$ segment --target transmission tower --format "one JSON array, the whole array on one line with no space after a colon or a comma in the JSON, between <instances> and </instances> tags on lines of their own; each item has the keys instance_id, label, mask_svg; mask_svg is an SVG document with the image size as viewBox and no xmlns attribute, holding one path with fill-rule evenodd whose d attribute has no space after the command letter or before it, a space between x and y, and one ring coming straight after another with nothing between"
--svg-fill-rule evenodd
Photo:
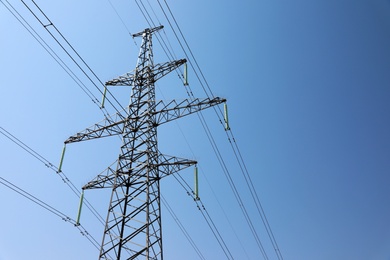
<instances>
[{"instance_id":1,"label":"transmission tower","mask_svg":"<svg viewBox=\"0 0 390 260\"><path fill-rule=\"evenodd\" d=\"M65 144L95 139L103 137L118 135L122 135L122 143L116 169L108 168L83 187L83 189L112 188L111 197L100 252L99 259L163 259L160 193L160 180L165 177L195 164L196 161L165 155L158 150L157 129L160 125L199 111L225 102L225 99L218 98L194 99L177 102L173 100L169 102L155 101L155 82L167 74L185 63L185 59L155 65L153 61L152 34L164 27L149 28L132 36L134 37L143 37L136 67L133 73L129 73L107 82L105 86L132 86L130 101L127 111L120 112L68 138Z\"/></svg>"}]
</instances>

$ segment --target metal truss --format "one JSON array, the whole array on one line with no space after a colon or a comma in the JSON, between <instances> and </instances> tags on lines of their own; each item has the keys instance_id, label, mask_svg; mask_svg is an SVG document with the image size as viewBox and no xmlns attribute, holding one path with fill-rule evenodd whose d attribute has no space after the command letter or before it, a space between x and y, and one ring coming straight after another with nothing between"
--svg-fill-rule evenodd
<instances>
[{"instance_id":1,"label":"metal truss","mask_svg":"<svg viewBox=\"0 0 390 260\"><path fill-rule=\"evenodd\" d=\"M128 111L120 112L68 138L65 142L66 144L116 135L121 135L123 141L119 157L116 163L116 169L109 167L83 187L83 189L106 188L111 188L112 190L99 258L104 259L163 259L160 194L160 179L197 163L196 161L165 155L158 150L157 133L157 126L222 103L227 100L221 98L185 100L178 102L174 100L167 103L160 101L156 103L154 83L159 79L186 62L185 59L154 65L153 61L152 40L152 33L163 28L160 26L132 35L136 37L143 37L136 68L133 73L129 73L107 82L106 86L132 86L132 91Z\"/></svg>"}]
</instances>

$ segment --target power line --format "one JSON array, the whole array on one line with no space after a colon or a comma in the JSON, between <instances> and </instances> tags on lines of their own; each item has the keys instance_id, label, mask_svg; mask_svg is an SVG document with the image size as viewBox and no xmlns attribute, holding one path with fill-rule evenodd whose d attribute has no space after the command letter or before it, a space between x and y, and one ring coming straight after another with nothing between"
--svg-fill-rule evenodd
<instances>
[{"instance_id":1,"label":"power line","mask_svg":"<svg viewBox=\"0 0 390 260\"><path fill-rule=\"evenodd\" d=\"M176 175L172 175L183 188L187 193L187 194L195 199L195 194L191 187L184 179L180 174ZM249 257L243 245L241 240L238 236L226 214L213 189L206 178L207 181L211 190L212 190L213 194L222 210L224 214L224 215L228 222L235 235L248 259L249 259ZM195 155L188 141L179 125L177 121L174 122L176 122L179 129L184 138L187 145L191 151L192 154L195 158ZM163 94L160 89L161 94L165 100L164 94ZM214 233L213 230L209 224L209 228L210 227L212 232ZM211 216L208 217L211 219ZM216 237L217 239L218 241L218 237ZM200 207L197 208L200 209Z\"/></svg>"},{"instance_id":2,"label":"power line","mask_svg":"<svg viewBox=\"0 0 390 260\"><path fill-rule=\"evenodd\" d=\"M77 197L80 197L80 192L65 174L63 171L59 172L57 167L55 166L49 161L22 141L13 135L8 131L2 127L0 125L0 133L31 155L42 163L47 167L57 173L57 174L62 180L72 191ZM104 225L104 221L103 217L99 214L89 201L85 199L85 202L87 207L96 218Z\"/></svg>"},{"instance_id":3,"label":"power line","mask_svg":"<svg viewBox=\"0 0 390 260\"><path fill-rule=\"evenodd\" d=\"M235 146L232 149L235 155L236 159L238 163L247 185L250 191L251 196L255 203L256 208L260 216L267 233L268 236L271 242L276 254L278 258L279 259L283 259L283 257L280 250L267 218L253 183L251 179L250 175L237 144L233 135L232 133L232 139ZM228 137L229 142L232 147L232 144L232 143L230 138Z\"/></svg>"},{"instance_id":4,"label":"power line","mask_svg":"<svg viewBox=\"0 0 390 260\"><path fill-rule=\"evenodd\" d=\"M161 195L162 202L163 204L167 209L169 213L172 217L176 223L179 227L182 232L185 236L199 257L201 259L205 259L203 255L192 238L183 225L180 221L176 214L175 214L173 210L165 198Z\"/></svg>"},{"instance_id":5,"label":"power line","mask_svg":"<svg viewBox=\"0 0 390 260\"><path fill-rule=\"evenodd\" d=\"M107 0L120 20L122 24L123 25L130 36L132 38L135 45L136 46L138 46L134 38L132 33L130 31L128 27L122 18L117 10L113 4L111 0Z\"/></svg>"},{"instance_id":6,"label":"power line","mask_svg":"<svg viewBox=\"0 0 390 260\"><path fill-rule=\"evenodd\" d=\"M65 63L48 45L14 7L6 0L4 1L11 7L9 7L1 0L0 0L7 9L38 42L54 59L76 83L91 100L95 104L99 107L105 116L105 117L109 117L109 116L105 108L100 108L99 101L96 97ZM31 0L37 9L44 17L48 21L45 24L25 1L21 0L24 5L49 34L53 39L68 56L87 78L95 87L102 95L103 92L88 74L65 47L60 41L48 28L53 27L60 37L73 52L92 75L97 79L100 84L104 86L104 83L100 80L96 74L59 30L48 17L38 5L32 0ZM123 111L124 109L119 102L115 97L109 90L106 90L119 106L120 106ZM108 96L106 99L117 112L119 111Z\"/></svg>"},{"instance_id":7,"label":"power line","mask_svg":"<svg viewBox=\"0 0 390 260\"><path fill-rule=\"evenodd\" d=\"M5 1L10 6L8 6L1 0L0 1L5 7L18 21L30 34L44 49L57 63L71 78L81 89L91 100L93 103L99 107L98 100L93 94L69 67L65 63L57 54L37 32L32 27L10 3L6 0Z\"/></svg>"},{"instance_id":8,"label":"power line","mask_svg":"<svg viewBox=\"0 0 390 260\"><path fill-rule=\"evenodd\" d=\"M199 205L197 206L213 234L214 236L217 240L224 253L227 257L229 259L233 259L233 258L230 252L223 239L213 221L208 213L205 208L203 204L201 208ZM155 24L149 13L144 5L141 0L141 5L136 1L137 5L143 15L149 26L155 26ZM171 59L168 54L165 50L159 38L158 39L159 43L161 44L165 52L168 57L168 59ZM165 46L166 46L164 39L161 39ZM203 209L206 213L205 215L202 209ZM144 10L142 10L141 6L142 4L142 6ZM177 179L175 175L173 175L176 179ZM186 189L184 186L182 187ZM154 10L153 13L155 13Z\"/></svg>"},{"instance_id":9,"label":"power line","mask_svg":"<svg viewBox=\"0 0 390 260\"><path fill-rule=\"evenodd\" d=\"M216 143L209 129L206 121L201 112L198 116L206 133L206 134L219 161L227 179L231 188L242 211L259 248L264 258L269 259L265 251L260 239L249 215L232 179ZM181 47L188 59L188 55L187 54L168 17L160 2L158 1L159 5L172 29ZM141 3L145 10L143 11L137 1L138 7L149 25L154 24L148 12L143 4ZM186 45L189 50L192 57L195 61L198 68L200 70L199 66L196 61L193 55L191 50L188 45L172 13L170 12L181 34L185 41ZM205 92L207 96L209 95L204 87L202 82L199 76L196 71L194 71ZM187 91L187 92L191 98L195 98L193 95L191 90ZM213 95L211 91L210 87L208 87L210 91L211 95ZM192 66L191 60L189 60L190 65ZM169 7L166 2L165 2L169 10L170 11ZM204 79L203 73L201 74ZM188 86L189 90L191 88Z\"/></svg>"},{"instance_id":10,"label":"power line","mask_svg":"<svg viewBox=\"0 0 390 260\"><path fill-rule=\"evenodd\" d=\"M237 201L248 225L251 231L262 254L265 259L268 259L268 257L263 246L255 228L248 213L239 193L233 181L228 169L220 152L212 134L202 113L199 113L198 116L209 140L225 175ZM199 77L196 72L197 79L201 82ZM175 34L179 42L180 41L176 33ZM185 52L183 45L180 43L182 47L184 52ZM203 86L206 94L208 93ZM192 91L188 91L187 93L192 93ZM173 30L172 24L169 22ZM167 20L169 19L166 15ZM166 14L164 10L165 16ZM194 96L191 97L194 98Z\"/></svg>"},{"instance_id":11,"label":"power line","mask_svg":"<svg viewBox=\"0 0 390 260\"><path fill-rule=\"evenodd\" d=\"M183 188L186 192L193 200L195 202L198 209L202 215L213 234L215 238L219 244L225 255L228 259L234 259L234 258L231 253L224 240L214 222L211 217L208 213L205 206L204 205L200 198L195 198L195 193L185 180L179 175L178 174L179 178L174 174L175 175L173 175L178 182ZM179 180L180 177L181 180Z\"/></svg>"},{"instance_id":12,"label":"power line","mask_svg":"<svg viewBox=\"0 0 390 260\"><path fill-rule=\"evenodd\" d=\"M262 220L275 251L279 259L283 259L283 258L277 245L276 241L264 212L257 194L254 189L253 185L246 167L240 152L234 138L233 134L231 133L234 142L236 146L232 148L244 177L251 194L251 195L255 202L256 207ZM192 52L181 30L166 1L164 1L176 25L179 30L180 34L184 40L186 45L189 50L191 55L194 60L196 65L212 96L213 96L212 92ZM183 50L185 52L184 48L179 39L162 6L158 0L158 2L166 18L175 34L177 39ZM202 86L203 85L199 77L195 71L197 77ZM205 130L207 131L207 125L204 120L200 120L205 123L204 126L206 126ZM222 121L220 117L217 112L217 115L222 125ZM211 142L214 142L211 133L210 134ZM227 130L228 140L232 146ZM204 91L208 95L206 90L203 86ZM240 156L239 158L237 155L237 151ZM216 144L213 148L217 148ZM242 164L244 165L245 171L244 170ZM186 93L193 93L190 91ZM222 112L220 109L220 115ZM202 118L202 115L198 116ZM263 248L261 251L264 252ZM265 255L266 259L268 257Z\"/></svg>"},{"instance_id":13,"label":"power line","mask_svg":"<svg viewBox=\"0 0 390 260\"><path fill-rule=\"evenodd\" d=\"M267 223L266 229L269 236L273 237L271 240L276 251L280 252L276 243L276 241L273 235L272 231L269 226L268 221L264 213L264 211L260 203L259 199L255 190L254 191L253 183L250 178L248 171L245 164L244 165L243 159L236 143L233 135L232 134L233 143L234 141L234 146L231 144L235 154L237 160L238 160L241 170L242 171L247 184L250 190L252 196L256 204L257 209L263 221ZM200 70L199 66L193 56L192 52L180 29L177 24L176 20L173 15L168 5L165 0L164 1L180 32L190 52L190 53L194 60L197 67ZM49 26L53 26L63 38L62 34L58 30L36 4L34 1L32 1L36 6L48 20L50 22ZM85 64L90 70L90 68L67 41L64 37L65 40L73 50ZM206 80L206 84L212 96L213 95L209 86ZM41 23L47 31L47 24L46 26L36 17ZM153 9L148 1L150 7L151 7L154 14L158 21L158 19ZM229 142L231 143L230 137L227 132ZM203 78L205 80L203 73L200 71ZM142 2L141 2L145 10L146 9ZM97 77L92 70L90 71ZM149 14L147 14L151 20L152 20ZM206 94L208 95L206 90L204 89ZM205 128L208 128L207 123ZM241 166L240 160L243 164ZM217 146L214 147L218 150ZM264 215L264 220L262 215L262 214ZM206 124L204 117L203 119ZM161 5L159 1L157 2ZM163 41L165 45L167 44ZM101 81L99 82L104 84ZM98 88L101 93L100 89ZM237 153L236 150L234 150L237 149ZM172 25L171 26L173 29ZM168 50L169 52L169 47ZM199 77L198 78L200 81Z\"/></svg>"},{"instance_id":14,"label":"power line","mask_svg":"<svg viewBox=\"0 0 390 260\"><path fill-rule=\"evenodd\" d=\"M2 177L0 177L0 183L15 192L36 204L46 210L60 218L66 222L73 224L76 227L80 230L81 234L87 238L93 245L95 248L99 249L99 244L85 229L81 224L76 224L76 221L65 214L34 196L23 189L10 182Z\"/></svg>"},{"instance_id":15,"label":"power line","mask_svg":"<svg viewBox=\"0 0 390 260\"><path fill-rule=\"evenodd\" d=\"M27 6L25 2L22 1L24 4L34 16L41 24L50 34L62 48L71 58L89 79L92 83L91 77L87 76L85 72L78 64L75 60L59 41L55 37L48 29L47 27L50 26L54 27L56 30L71 48L84 63L85 62L69 43L58 30L55 26L37 5L32 1L43 15L44 15L49 22L46 26L36 15L32 10L32 9ZM4 129L3 130L11 136L11 141L18 145L37 159L44 163L48 167L54 170L59 174L63 174L63 172L59 172L57 168L48 161L33 150L18 139ZM92 100L96 103L97 99L93 95L87 88L83 89L89 97L93 96ZM65 176L63 179L64 182L68 183L69 179ZM60 59L63 64L69 69L64 62ZM47 42L43 41L47 47ZM31 29L32 27L26 22ZM57 58L58 56L52 51ZM89 69L91 68L85 64ZM92 72L95 76L97 75ZM38 36L38 34L34 31ZM38 37L41 39L43 38Z\"/></svg>"},{"instance_id":16,"label":"power line","mask_svg":"<svg viewBox=\"0 0 390 260\"><path fill-rule=\"evenodd\" d=\"M228 140L231 145L237 161L239 165L256 206L256 207L264 225L276 253L279 259L283 259L275 238L272 231L258 196L254 188L254 186L240 151L236 142L233 134L231 130L227 130L226 132ZM163 0L169 12L173 19L175 24L187 47L191 56L194 60L195 64L201 75L212 97L214 96L208 83L188 44L166 0ZM161 4L159 0L158 1L159 5L163 12L183 50L186 53L183 46L180 41ZM218 108L220 113L216 113L218 118L222 125L223 125L221 118L222 112L220 108ZM201 81L196 71L194 70L195 73L206 94L208 94ZM229 135L230 132L233 141L235 146L232 145ZM217 108L213 108L216 112ZM192 65L191 61L190 63L191 67Z\"/></svg>"},{"instance_id":17,"label":"power line","mask_svg":"<svg viewBox=\"0 0 390 260\"><path fill-rule=\"evenodd\" d=\"M62 180L72 191L76 196L80 198L81 193L80 192L64 173L63 171L58 171L58 168L45 158L26 144L6 130L0 126L0 133L2 134L14 143L27 152L35 158L41 162L47 167L56 172L57 174ZM75 224L77 222L70 218L65 219L70 219L73 224L79 229L80 233L84 236L100 250L99 244L85 229L80 223ZM86 206L90 211L100 222L104 227L105 221L102 217L88 200L84 198L84 202ZM55 212L59 213L56 210Z\"/></svg>"},{"instance_id":18,"label":"power line","mask_svg":"<svg viewBox=\"0 0 390 260\"><path fill-rule=\"evenodd\" d=\"M41 13L47 20L50 23L44 24L26 3L22 0L21 0L22 2L26 7L46 30L59 45L71 59L101 94L103 95L103 92L92 79L85 71L76 61L59 41L51 32L48 28L53 27L55 30L60 36L76 55L86 67L98 81L103 87L105 85L91 68L79 54L70 43L58 29L43 11L35 2L34 0L31 0L33 3ZM108 89L107 91L122 110L125 110L118 100L115 97ZM119 112L119 111L113 103L107 97L107 100L116 111Z\"/></svg>"}]
</instances>

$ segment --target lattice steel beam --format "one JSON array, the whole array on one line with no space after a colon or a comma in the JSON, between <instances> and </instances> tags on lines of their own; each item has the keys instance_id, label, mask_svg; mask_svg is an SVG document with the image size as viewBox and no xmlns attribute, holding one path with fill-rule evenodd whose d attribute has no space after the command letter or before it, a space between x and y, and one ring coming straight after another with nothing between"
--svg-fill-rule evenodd
<instances>
[{"instance_id":1,"label":"lattice steel beam","mask_svg":"<svg viewBox=\"0 0 390 260\"><path fill-rule=\"evenodd\" d=\"M127 111L120 112L68 138L65 142L66 144L117 135L122 135L122 145L115 169L111 166L85 185L82 189L107 188L112 189L110 202L100 252L99 259L153 259L163 259L161 222L160 187L160 179L197 163L196 161L165 155L158 150L157 126L200 111L222 103L227 100L221 98L184 100L180 102L173 100L167 103L160 101L156 102L154 83L159 79L186 62L185 59L154 65L153 61L152 40L152 33L162 29L162 26L136 33L133 37L143 37L136 68L133 73L129 73L107 82L106 85L117 86L131 86L133 90L130 99L130 104Z\"/></svg>"}]
</instances>

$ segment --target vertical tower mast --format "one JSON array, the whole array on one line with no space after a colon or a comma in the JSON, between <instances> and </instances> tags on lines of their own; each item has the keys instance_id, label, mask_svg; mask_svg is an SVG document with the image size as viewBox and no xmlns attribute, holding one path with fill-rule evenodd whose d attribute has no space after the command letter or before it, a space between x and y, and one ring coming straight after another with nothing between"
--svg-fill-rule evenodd
<instances>
[{"instance_id":1,"label":"vertical tower mast","mask_svg":"<svg viewBox=\"0 0 390 260\"><path fill-rule=\"evenodd\" d=\"M82 189L103 188L111 188L112 190L99 258L104 259L163 259L160 194L160 179L197 163L196 161L179 158L162 154L158 149L157 134L157 127L162 124L227 101L222 98L185 100L179 103L174 100L167 103L155 100L155 82L187 61L185 59L154 65L152 45L152 34L164 27L160 27L148 29L133 35L133 37L143 37L136 67L133 74L129 73L107 82L106 86L132 86L132 92L127 113L120 112L68 138L64 144L94 139L107 136L122 135L122 144L117 162L116 170L109 168L86 184Z\"/></svg>"}]
</instances>

